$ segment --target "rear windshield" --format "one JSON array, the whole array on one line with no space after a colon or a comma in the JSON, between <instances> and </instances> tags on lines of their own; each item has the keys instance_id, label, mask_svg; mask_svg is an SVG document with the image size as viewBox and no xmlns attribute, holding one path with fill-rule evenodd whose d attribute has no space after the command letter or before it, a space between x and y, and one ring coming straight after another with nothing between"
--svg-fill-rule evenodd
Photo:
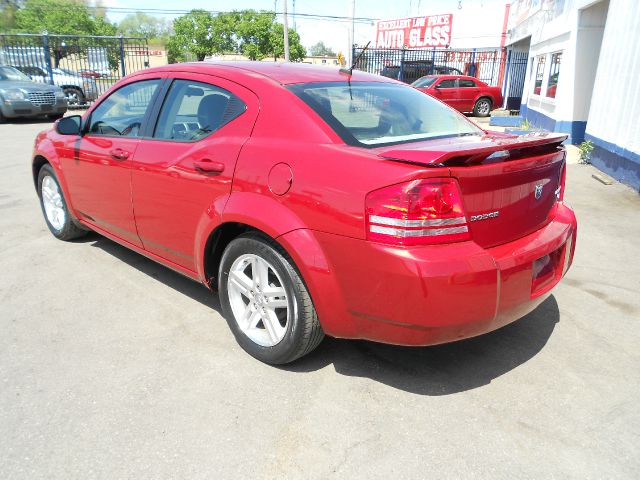
<instances>
[{"instance_id":1,"label":"rear windshield","mask_svg":"<svg viewBox=\"0 0 640 480\"><path fill-rule=\"evenodd\" d=\"M411 84L412 86L421 88L425 88L431 86L437 79L437 77L422 77Z\"/></svg>"},{"instance_id":2,"label":"rear windshield","mask_svg":"<svg viewBox=\"0 0 640 480\"><path fill-rule=\"evenodd\" d=\"M449 107L427 95L409 86L391 83L365 82L328 82L290 85L288 88L318 113L336 132L348 144L372 148L379 146L437 138L480 134L484 133L464 117Z\"/></svg>"}]
</instances>

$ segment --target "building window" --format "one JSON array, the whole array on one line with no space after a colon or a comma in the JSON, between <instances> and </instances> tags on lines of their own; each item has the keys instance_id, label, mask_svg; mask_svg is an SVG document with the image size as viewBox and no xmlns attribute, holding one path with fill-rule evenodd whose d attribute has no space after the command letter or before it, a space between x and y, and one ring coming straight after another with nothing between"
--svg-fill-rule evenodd
<instances>
[{"instance_id":1,"label":"building window","mask_svg":"<svg viewBox=\"0 0 640 480\"><path fill-rule=\"evenodd\" d=\"M546 92L546 97L552 98L556 98L556 92L561 62L562 56L562 52L558 52L551 55L551 60L547 87Z\"/></svg>"},{"instance_id":2,"label":"building window","mask_svg":"<svg viewBox=\"0 0 640 480\"><path fill-rule=\"evenodd\" d=\"M545 63L545 55L540 56L536 57L536 63L535 61L536 69L535 80L533 92L534 94L539 95L541 94Z\"/></svg>"}]
</instances>

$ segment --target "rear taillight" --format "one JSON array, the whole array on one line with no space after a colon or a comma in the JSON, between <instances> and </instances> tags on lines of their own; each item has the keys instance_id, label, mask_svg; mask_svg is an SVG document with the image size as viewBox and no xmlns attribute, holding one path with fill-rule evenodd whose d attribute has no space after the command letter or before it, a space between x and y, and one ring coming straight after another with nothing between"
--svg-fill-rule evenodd
<instances>
[{"instance_id":1,"label":"rear taillight","mask_svg":"<svg viewBox=\"0 0 640 480\"><path fill-rule=\"evenodd\" d=\"M446 178L416 180L390 186L369 193L366 198L366 212L367 238L370 240L390 244L407 246L458 242L470 239L467 220L463 207L460 190L456 179Z\"/></svg>"}]
</instances>

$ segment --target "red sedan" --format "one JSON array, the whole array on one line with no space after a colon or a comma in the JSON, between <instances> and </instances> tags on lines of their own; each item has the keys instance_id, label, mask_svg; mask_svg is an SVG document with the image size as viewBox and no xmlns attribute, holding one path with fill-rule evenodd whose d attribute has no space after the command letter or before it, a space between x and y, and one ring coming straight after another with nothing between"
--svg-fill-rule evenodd
<instances>
[{"instance_id":1,"label":"red sedan","mask_svg":"<svg viewBox=\"0 0 640 480\"><path fill-rule=\"evenodd\" d=\"M420 78L413 83L413 87L438 99L461 112L470 112L479 117L488 117L492 109L501 107L503 99L500 87L492 87L474 77L454 75L428 75Z\"/></svg>"},{"instance_id":2,"label":"red sedan","mask_svg":"<svg viewBox=\"0 0 640 480\"><path fill-rule=\"evenodd\" d=\"M67 241L92 230L218 291L223 313L241 346L257 359L274 364L290 362L312 351L326 335L408 345L431 345L478 335L501 327L527 314L545 299L570 266L575 245L577 220L563 200L565 166L564 135L544 134L521 137L484 132L456 111L404 84L384 77L304 65L258 62L172 65L136 72L117 83L82 116L68 116L37 136L33 158L33 176L47 225L54 236Z\"/></svg>"}]
</instances>

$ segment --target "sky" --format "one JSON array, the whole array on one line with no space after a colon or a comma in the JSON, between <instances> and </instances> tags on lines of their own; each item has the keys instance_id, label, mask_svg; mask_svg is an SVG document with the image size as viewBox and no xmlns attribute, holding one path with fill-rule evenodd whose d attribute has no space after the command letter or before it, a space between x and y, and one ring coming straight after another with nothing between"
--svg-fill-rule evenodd
<instances>
[{"instance_id":1,"label":"sky","mask_svg":"<svg viewBox=\"0 0 640 480\"><path fill-rule=\"evenodd\" d=\"M487 16L502 15L505 0L355 0L355 16L385 20L429 14L462 13L466 10L485 12ZM265 10L273 10L275 2L278 12L282 12L284 0L236 0L232 2L209 0L186 0L179 2L172 0L103 0L103 4L109 7L144 9L155 8L160 9L187 10L195 8L220 11L248 9ZM349 47L348 34L351 23L347 21L307 19L296 17L295 26L301 38L301 42L306 48L322 41L336 52L346 53ZM350 16L350 0L295 0L295 13ZM355 24L354 43L363 45L374 38L375 20ZM107 15L113 21L120 21L126 14L108 10ZM290 15L293 11L293 0L288 0L288 11ZM162 15L170 20L180 14ZM289 17L289 27L293 28L293 18Z\"/></svg>"}]
</instances>

